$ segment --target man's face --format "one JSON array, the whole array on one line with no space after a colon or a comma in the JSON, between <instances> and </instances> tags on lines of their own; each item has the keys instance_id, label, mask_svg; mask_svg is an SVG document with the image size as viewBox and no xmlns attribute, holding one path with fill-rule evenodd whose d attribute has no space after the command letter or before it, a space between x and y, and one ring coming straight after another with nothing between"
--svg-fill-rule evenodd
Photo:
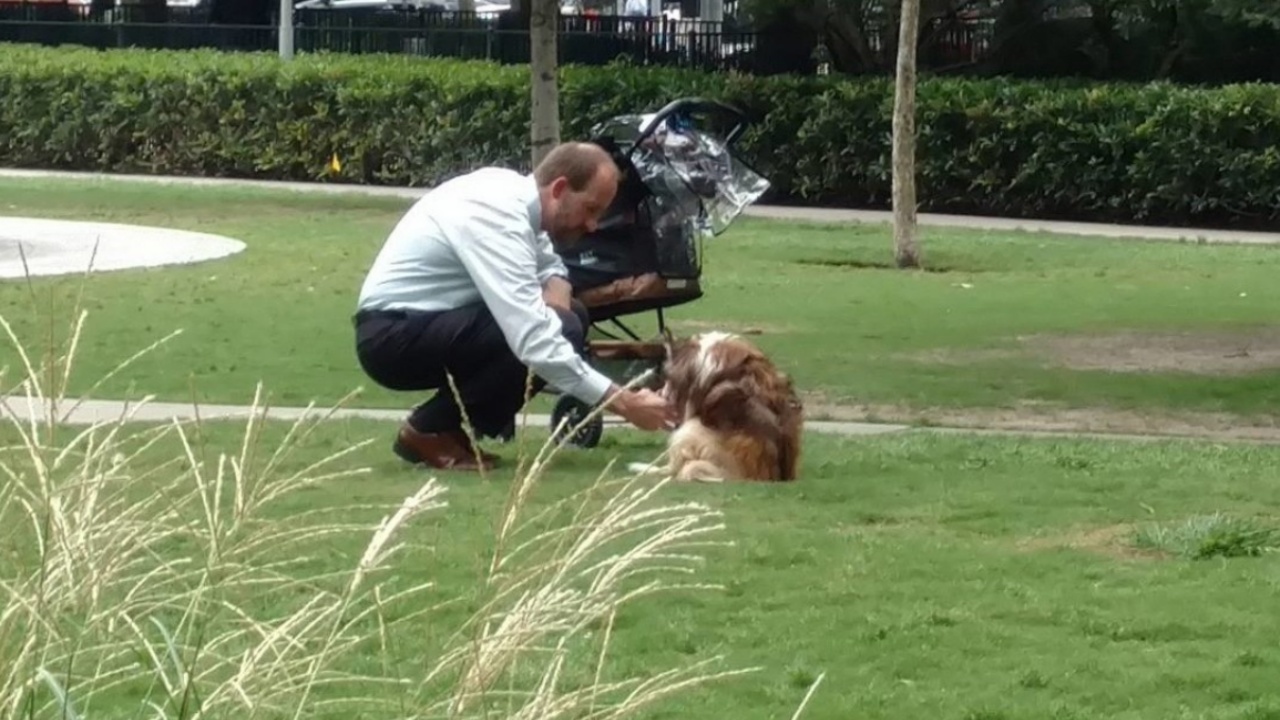
<instances>
[{"instance_id":1,"label":"man's face","mask_svg":"<svg viewBox=\"0 0 1280 720\"><path fill-rule=\"evenodd\" d=\"M618 180L616 170L610 166L602 165L591 182L583 190L576 192L570 188L565 178L557 178L551 185L552 207L549 214L548 233L557 244L567 245L594 231L601 216L612 202L617 191Z\"/></svg>"}]
</instances>

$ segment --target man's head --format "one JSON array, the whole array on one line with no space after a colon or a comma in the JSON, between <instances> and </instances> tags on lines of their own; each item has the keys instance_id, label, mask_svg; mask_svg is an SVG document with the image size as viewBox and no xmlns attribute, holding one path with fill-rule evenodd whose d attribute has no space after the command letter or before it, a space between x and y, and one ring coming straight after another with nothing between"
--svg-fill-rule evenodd
<instances>
[{"instance_id":1,"label":"man's head","mask_svg":"<svg viewBox=\"0 0 1280 720\"><path fill-rule=\"evenodd\" d=\"M616 164L605 150L593 143L569 142L556 146L534 170L534 176L539 188L542 212L542 227L557 244L569 243L594 230L601 215L612 202L618 189L619 174Z\"/></svg>"}]
</instances>

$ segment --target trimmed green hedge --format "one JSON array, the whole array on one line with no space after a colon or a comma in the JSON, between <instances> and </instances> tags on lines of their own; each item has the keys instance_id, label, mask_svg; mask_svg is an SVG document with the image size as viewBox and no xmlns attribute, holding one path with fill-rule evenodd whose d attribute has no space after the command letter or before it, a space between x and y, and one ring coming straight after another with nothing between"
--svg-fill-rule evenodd
<instances>
[{"instance_id":1,"label":"trimmed green hedge","mask_svg":"<svg viewBox=\"0 0 1280 720\"><path fill-rule=\"evenodd\" d=\"M0 166L308 180L324 177L326 160L336 151L344 163L341 181L425 186L482 163L525 166L529 100L527 68L486 63L390 56L312 56L281 64L273 56L205 52L101 51L8 45L0 55ZM956 79L928 79L919 86L920 192L923 210L1142 222L1271 225L1280 217L1280 87L1257 85L1211 89ZM562 69L561 94L565 137L581 137L593 122L619 113L649 109L680 95L701 95L733 102L762 119L744 139L743 152L775 185L771 200L855 207L887 207L890 195L890 122L892 83L884 79L717 76L676 70L614 67Z\"/></svg>"}]
</instances>

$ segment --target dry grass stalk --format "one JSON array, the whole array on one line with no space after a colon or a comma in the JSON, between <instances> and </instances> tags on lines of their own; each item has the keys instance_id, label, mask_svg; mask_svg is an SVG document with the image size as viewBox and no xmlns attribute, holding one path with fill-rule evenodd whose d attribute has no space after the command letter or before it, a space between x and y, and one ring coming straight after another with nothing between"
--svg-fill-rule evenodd
<instances>
[{"instance_id":1,"label":"dry grass stalk","mask_svg":"<svg viewBox=\"0 0 1280 720\"><path fill-rule=\"evenodd\" d=\"M714 539L724 528L719 512L702 503L659 503L668 480L655 482L636 476L620 481L608 481L613 466L607 467L593 486L529 518L521 518L535 487L563 446L548 438L514 481L498 527L488 580L489 599L463 631L454 647L425 679L427 684L443 676L453 682L448 706L431 708L452 717L470 717L495 712L504 717L624 717L677 690L749 671L707 672L710 661L660 674L649 680L604 681L603 674L614 617L625 604L653 593L683 589L703 590L713 586L670 582L663 576L695 574L703 550L726 543ZM568 689L564 688L566 663L573 657L580 662L590 653L595 659L588 667L590 674L577 673ZM537 528L557 513L569 515L546 531ZM604 633L594 633L591 628L603 624Z\"/></svg>"},{"instance_id":2,"label":"dry grass stalk","mask_svg":"<svg viewBox=\"0 0 1280 720\"><path fill-rule=\"evenodd\" d=\"M627 603L658 592L710 588L669 578L695 575L706 549L721 545L722 516L703 502L662 502L665 483L638 478L610 480L611 466L588 489L535 513L529 503L561 447L548 439L528 462L523 455L498 523L482 608L458 632L439 660L413 680L393 674L387 637L414 633L413 622L433 609L423 598L430 582L396 589L383 578L407 542L402 538L417 517L445 507L443 485L431 477L373 526L350 521L352 507L321 508L279 520L273 509L301 491L369 472L338 467L360 444L307 463L291 462L327 415L308 413L272 449L264 448L262 432L268 410L259 385L236 453L205 458L199 421L137 424L148 398L88 427L68 429L67 386L87 315L77 312L66 351L35 362L3 316L0 324L21 360L22 380L10 387L0 371L0 405L17 440L0 451L0 711L8 717L88 717L141 705L139 715L161 718L311 717L320 712L463 718L623 718L675 693L752 670L713 670L717 657L643 678L607 679L614 619ZM309 571L310 550L339 534L366 536L364 547L342 571ZM109 378L172 338L175 333L119 364ZM353 673L377 656L380 674Z\"/></svg>"},{"instance_id":3,"label":"dry grass stalk","mask_svg":"<svg viewBox=\"0 0 1280 720\"><path fill-rule=\"evenodd\" d=\"M176 421L147 426L131 422L146 406L145 400L114 417L66 432L65 394L74 354L47 353L45 363L36 362L5 319L0 321L25 371L17 385L0 387L12 438L0 458L0 555L0 596L0 706L8 717L76 716L142 694L144 704L160 717L285 716L318 704L314 690L326 685L375 688L384 678L352 676L338 669L371 645L370 626L388 632L377 612L421 593L425 585L387 592L379 575L396 560L401 532L417 515L443 507L443 487L432 477L374 528L361 556L343 574L301 572L316 544L335 534L370 533L368 525L336 519L341 507L294 514L286 524L271 515L276 506L303 490L367 472L337 466L360 446L349 447L314 462L296 462L297 452L326 416L303 417L291 426L283 442L264 452L261 433L266 410L259 387L237 453L203 461L190 425ZM365 690L348 696L362 709L380 693ZM81 313L71 331L70 348L78 347L85 320ZM262 604L262 596L298 600Z\"/></svg>"}]
</instances>

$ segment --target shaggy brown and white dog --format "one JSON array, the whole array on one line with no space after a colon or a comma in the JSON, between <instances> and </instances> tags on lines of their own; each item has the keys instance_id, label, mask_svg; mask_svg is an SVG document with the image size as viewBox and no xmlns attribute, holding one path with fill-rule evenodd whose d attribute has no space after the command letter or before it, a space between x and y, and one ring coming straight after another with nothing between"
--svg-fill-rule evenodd
<instances>
[{"instance_id":1,"label":"shaggy brown and white dog","mask_svg":"<svg viewBox=\"0 0 1280 720\"><path fill-rule=\"evenodd\" d=\"M662 469L677 480L713 482L731 480L766 481L791 481L797 479L800 462L803 407L790 379L757 347L736 334L714 332L694 336L676 344L668 341L664 393L681 412L681 422L668 440L668 466ZM656 468L633 464L632 470L656 472Z\"/></svg>"}]
</instances>

